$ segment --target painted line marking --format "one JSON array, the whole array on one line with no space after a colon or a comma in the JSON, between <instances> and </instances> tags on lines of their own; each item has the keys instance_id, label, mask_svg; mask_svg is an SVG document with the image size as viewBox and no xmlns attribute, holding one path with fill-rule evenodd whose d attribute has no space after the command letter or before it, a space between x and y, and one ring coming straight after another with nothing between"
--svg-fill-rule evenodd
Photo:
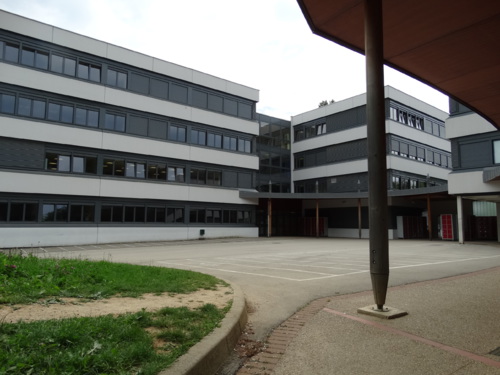
<instances>
[{"instance_id":1,"label":"painted line marking","mask_svg":"<svg viewBox=\"0 0 500 375\"><path fill-rule=\"evenodd\" d=\"M454 354L473 360L478 361L490 366L500 368L500 362L460 349L453 347L434 341L400 330L384 325L380 323L368 320L355 316L350 315L325 307L322 311L356 321L360 323L378 328L382 330L426 344L448 352Z\"/></svg>"}]
</instances>

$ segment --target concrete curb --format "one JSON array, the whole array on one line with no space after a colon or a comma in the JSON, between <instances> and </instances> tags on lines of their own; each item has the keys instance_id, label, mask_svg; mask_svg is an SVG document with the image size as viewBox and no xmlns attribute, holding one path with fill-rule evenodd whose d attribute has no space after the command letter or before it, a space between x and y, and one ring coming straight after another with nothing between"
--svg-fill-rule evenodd
<instances>
[{"instance_id":1,"label":"concrete curb","mask_svg":"<svg viewBox=\"0 0 500 375\"><path fill-rule=\"evenodd\" d=\"M243 293L239 287L233 284L230 284L234 294L233 300L231 308L222 321L220 327L216 329L182 356L168 368L160 372L159 375L201 375L214 374L220 367L233 351L236 344L246 325L248 318L245 300Z\"/></svg>"}]
</instances>

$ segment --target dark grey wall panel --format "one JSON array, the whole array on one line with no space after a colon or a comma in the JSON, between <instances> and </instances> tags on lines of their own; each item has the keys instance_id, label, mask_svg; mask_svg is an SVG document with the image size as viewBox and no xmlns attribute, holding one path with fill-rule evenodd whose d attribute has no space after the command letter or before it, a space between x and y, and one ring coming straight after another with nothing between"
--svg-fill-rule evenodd
<instances>
[{"instance_id":1,"label":"dark grey wall panel","mask_svg":"<svg viewBox=\"0 0 500 375\"><path fill-rule=\"evenodd\" d=\"M151 95L158 98L164 99L168 99L168 83L160 80L155 79L151 79Z\"/></svg>"},{"instance_id":2,"label":"dark grey wall panel","mask_svg":"<svg viewBox=\"0 0 500 375\"><path fill-rule=\"evenodd\" d=\"M203 108L207 108L208 104L208 94L200 91L196 90L193 89L192 93L192 97L193 105L197 107Z\"/></svg>"},{"instance_id":3,"label":"dark grey wall panel","mask_svg":"<svg viewBox=\"0 0 500 375\"><path fill-rule=\"evenodd\" d=\"M226 171L225 173L224 171L222 178L222 182L223 186L232 187L236 188L237 186L238 188L238 174L239 173L235 172Z\"/></svg>"},{"instance_id":4,"label":"dark grey wall panel","mask_svg":"<svg viewBox=\"0 0 500 375\"><path fill-rule=\"evenodd\" d=\"M149 94L149 78L145 76L134 73L130 73L129 84L129 89L136 92L143 94Z\"/></svg>"},{"instance_id":5,"label":"dark grey wall panel","mask_svg":"<svg viewBox=\"0 0 500 375\"><path fill-rule=\"evenodd\" d=\"M130 116L129 119L129 123L127 129L127 133L129 133L137 135L147 136L148 134L148 119L141 117L134 116Z\"/></svg>"},{"instance_id":6,"label":"dark grey wall panel","mask_svg":"<svg viewBox=\"0 0 500 375\"><path fill-rule=\"evenodd\" d=\"M349 110L327 116L326 120L327 128L327 132L334 132L339 131L366 124L366 106L360 106Z\"/></svg>"},{"instance_id":7,"label":"dark grey wall panel","mask_svg":"<svg viewBox=\"0 0 500 375\"><path fill-rule=\"evenodd\" d=\"M252 119L252 106L248 104L244 103L238 102L238 113L239 117L240 117L248 119Z\"/></svg>"},{"instance_id":8,"label":"dark grey wall panel","mask_svg":"<svg viewBox=\"0 0 500 375\"><path fill-rule=\"evenodd\" d=\"M248 173L238 173L238 186L239 188L250 189L252 188L252 174Z\"/></svg>"},{"instance_id":9,"label":"dark grey wall panel","mask_svg":"<svg viewBox=\"0 0 500 375\"><path fill-rule=\"evenodd\" d=\"M492 158L491 141L480 141L482 142L469 143L460 145L460 150L461 168L476 168L488 166L492 165Z\"/></svg>"},{"instance_id":10,"label":"dark grey wall panel","mask_svg":"<svg viewBox=\"0 0 500 375\"><path fill-rule=\"evenodd\" d=\"M166 139L167 131L167 122L156 120L151 119L149 123L148 134L148 136L161 139Z\"/></svg>"},{"instance_id":11,"label":"dark grey wall panel","mask_svg":"<svg viewBox=\"0 0 500 375\"><path fill-rule=\"evenodd\" d=\"M224 113L235 116L239 115L238 114L238 110L237 103L236 101L225 98L224 99Z\"/></svg>"},{"instance_id":12,"label":"dark grey wall panel","mask_svg":"<svg viewBox=\"0 0 500 375\"><path fill-rule=\"evenodd\" d=\"M188 91L187 87L175 84L171 84L170 86L169 95L169 100L171 100L177 102L186 104L188 101Z\"/></svg>"},{"instance_id":13,"label":"dark grey wall panel","mask_svg":"<svg viewBox=\"0 0 500 375\"><path fill-rule=\"evenodd\" d=\"M208 100L208 109L211 110L215 111L222 112L223 104L223 100L221 97L213 95L209 95Z\"/></svg>"},{"instance_id":14,"label":"dark grey wall panel","mask_svg":"<svg viewBox=\"0 0 500 375\"><path fill-rule=\"evenodd\" d=\"M45 152L44 144L39 143L6 138L0 138L0 166L5 167L14 167L22 169L39 169L44 168Z\"/></svg>"}]
</instances>

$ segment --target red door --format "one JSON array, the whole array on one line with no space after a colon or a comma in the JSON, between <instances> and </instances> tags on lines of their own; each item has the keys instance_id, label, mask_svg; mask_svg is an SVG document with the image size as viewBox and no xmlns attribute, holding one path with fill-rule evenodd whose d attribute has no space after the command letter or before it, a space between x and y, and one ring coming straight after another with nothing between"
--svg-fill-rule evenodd
<instances>
[{"instance_id":1,"label":"red door","mask_svg":"<svg viewBox=\"0 0 500 375\"><path fill-rule=\"evenodd\" d=\"M441 232L441 236L443 240L454 240L453 225L453 215L451 214L445 214L440 216Z\"/></svg>"}]
</instances>

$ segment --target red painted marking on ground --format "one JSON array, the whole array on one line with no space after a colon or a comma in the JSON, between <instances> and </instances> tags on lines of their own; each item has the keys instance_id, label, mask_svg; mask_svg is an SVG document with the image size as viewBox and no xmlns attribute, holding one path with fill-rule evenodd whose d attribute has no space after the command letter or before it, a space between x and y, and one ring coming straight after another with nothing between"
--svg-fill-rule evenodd
<instances>
[{"instance_id":1,"label":"red painted marking on ground","mask_svg":"<svg viewBox=\"0 0 500 375\"><path fill-rule=\"evenodd\" d=\"M363 324L375 327L391 333L411 339L440 349L458 355L480 362L493 367L500 368L500 362L463 350L456 348L437 342L403 331L379 323L350 315L325 307L323 311L346 318L359 322Z\"/></svg>"}]
</instances>

